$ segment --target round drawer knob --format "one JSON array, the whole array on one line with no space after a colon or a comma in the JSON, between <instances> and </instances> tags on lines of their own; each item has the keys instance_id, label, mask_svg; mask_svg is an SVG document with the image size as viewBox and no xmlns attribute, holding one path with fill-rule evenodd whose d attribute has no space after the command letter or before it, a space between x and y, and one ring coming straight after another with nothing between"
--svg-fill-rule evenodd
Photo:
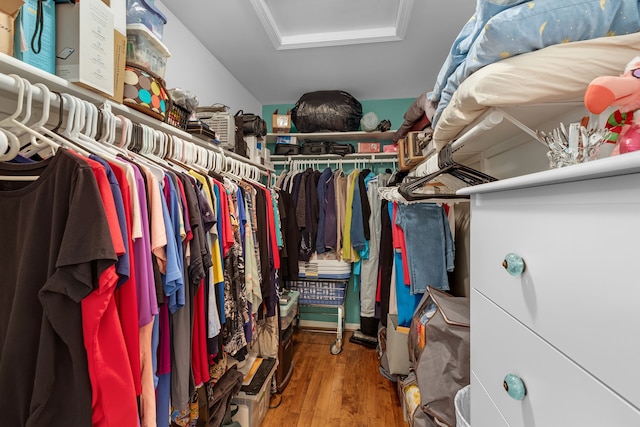
<instances>
[{"instance_id":1,"label":"round drawer knob","mask_svg":"<svg viewBox=\"0 0 640 427\"><path fill-rule=\"evenodd\" d=\"M503 387L510 397L516 400L523 400L526 394L526 390L523 382L521 378L513 374L509 374L505 376L503 383Z\"/></svg>"},{"instance_id":2,"label":"round drawer knob","mask_svg":"<svg viewBox=\"0 0 640 427\"><path fill-rule=\"evenodd\" d=\"M519 255L512 253L506 255L502 265L510 275L517 276L522 274L525 268L525 264L523 259Z\"/></svg>"}]
</instances>

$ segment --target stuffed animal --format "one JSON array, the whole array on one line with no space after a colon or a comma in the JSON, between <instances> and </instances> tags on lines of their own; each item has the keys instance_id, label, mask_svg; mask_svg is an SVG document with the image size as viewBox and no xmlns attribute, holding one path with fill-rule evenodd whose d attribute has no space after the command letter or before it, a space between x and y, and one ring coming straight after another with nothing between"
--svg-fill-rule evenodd
<instances>
[{"instance_id":1,"label":"stuffed animal","mask_svg":"<svg viewBox=\"0 0 640 427\"><path fill-rule=\"evenodd\" d=\"M622 153L640 150L640 112L636 113L640 108L640 55L629 62L621 76L603 76L595 78L588 86L584 98L584 102L588 111L595 114L599 114L605 111L608 107L613 106L620 107L609 117L606 127L613 133L610 142L619 143L615 151Z\"/></svg>"}]
</instances>

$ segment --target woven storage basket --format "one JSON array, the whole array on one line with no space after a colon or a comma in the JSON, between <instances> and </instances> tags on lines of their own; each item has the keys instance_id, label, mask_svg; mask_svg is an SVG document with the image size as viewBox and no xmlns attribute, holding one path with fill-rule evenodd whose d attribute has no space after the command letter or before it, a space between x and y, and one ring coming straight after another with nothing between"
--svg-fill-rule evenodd
<instances>
[{"instance_id":1,"label":"woven storage basket","mask_svg":"<svg viewBox=\"0 0 640 427\"><path fill-rule=\"evenodd\" d=\"M333 305L337 306L342 305L344 301L346 288L346 282L323 281L298 280L287 282L288 289L300 292L299 300L299 304Z\"/></svg>"},{"instance_id":2,"label":"woven storage basket","mask_svg":"<svg viewBox=\"0 0 640 427\"><path fill-rule=\"evenodd\" d=\"M187 109L173 102L172 107L167 116L166 121L169 124L175 127L183 130L187 130L188 121L191 114Z\"/></svg>"}]
</instances>

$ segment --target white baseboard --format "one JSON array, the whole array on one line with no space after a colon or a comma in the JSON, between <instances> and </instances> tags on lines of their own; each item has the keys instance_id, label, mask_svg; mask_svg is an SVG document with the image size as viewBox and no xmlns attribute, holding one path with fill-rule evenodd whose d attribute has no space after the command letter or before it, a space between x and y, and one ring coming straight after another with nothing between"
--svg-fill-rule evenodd
<instances>
[{"instance_id":1,"label":"white baseboard","mask_svg":"<svg viewBox=\"0 0 640 427\"><path fill-rule=\"evenodd\" d=\"M299 327L303 329L308 328L326 330L330 332L333 330L337 330L337 322L325 322L321 321L305 320L301 319L299 322ZM360 323L344 323L344 329L348 331L354 331L360 328Z\"/></svg>"}]
</instances>

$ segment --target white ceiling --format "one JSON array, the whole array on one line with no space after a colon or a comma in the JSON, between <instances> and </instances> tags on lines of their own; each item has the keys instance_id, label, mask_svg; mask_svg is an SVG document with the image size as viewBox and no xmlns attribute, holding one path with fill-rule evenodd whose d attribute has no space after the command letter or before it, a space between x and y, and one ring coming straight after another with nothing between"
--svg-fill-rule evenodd
<instances>
[{"instance_id":1,"label":"white ceiling","mask_svg":"<svg viewBox=\"0 0 640 427\"><path fill-rule=\"evenodd\" d=\"M182 21L222 64L264 105L294 103L304 92L335 89L345 90L360 100L377 99L414 98L431 88L457 34L474 12L476 2L472 0L162 0L163 4Z\"/></svg>"}]
</instances>

